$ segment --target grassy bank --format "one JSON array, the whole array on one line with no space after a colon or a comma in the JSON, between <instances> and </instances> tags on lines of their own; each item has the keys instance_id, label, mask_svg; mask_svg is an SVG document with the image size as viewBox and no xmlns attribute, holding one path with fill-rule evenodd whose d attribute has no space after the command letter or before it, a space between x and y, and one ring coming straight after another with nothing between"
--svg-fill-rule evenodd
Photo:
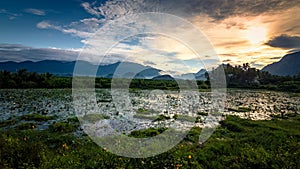
<instances>
[{"instance_id":1,"label":"grassy bank","mask_svg":"<svg viewBox=\"0 0 300 169\"><path fill-rule=\"evenodd\" d=\"M300 168L300 115L283 119L275 118L270 121L254 121L246 120L233 116L228 116L213 134L208 141L201 145L198 142L198 137L201 132L201 128L193 128L181 143L169 151L153 157L142 159L134 159L121 157L111 154L104 149L98 146L90 139L86 136L76 137L71 133L75 130L70 130L76 121L69 124L59 125L55 125L46 130L40 131L27 127L22 128L18 127L0 131L0 168L87 168L190 168L293 168ZM153 136L153 133L158 134L164 130L152 128L131 134L135 137L142 137Z\"/></svg>"}]
</instances>

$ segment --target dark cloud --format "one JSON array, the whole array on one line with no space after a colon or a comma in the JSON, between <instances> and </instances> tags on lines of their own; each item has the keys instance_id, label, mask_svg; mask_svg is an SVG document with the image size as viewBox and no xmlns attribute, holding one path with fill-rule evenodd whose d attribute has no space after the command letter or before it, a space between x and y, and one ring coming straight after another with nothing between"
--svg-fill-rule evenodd
<instances>
[{"instance_id":1,"label":"dark cloud","mask_svg":"<svg viewBox=\"0 0 300 169\"><path fill-rule=\"evenodd\" d=\"M281 59L283 57L272 57L269 59L276 60Z\"/></svg>"},{"instance_id":2,"label":"dark cloud","mask_svg":"<svg viewBox=\"0 0 300 169\"><path fill-rule=\"evenodd\" d=\"M244 45L250 43L246 40L241 40L243 41L235 41L227 42L217 43L216 46L223 46L227 48L234 47L238 45Z\"/></svg>"},{"instance_id":3,"label":"dark cloud","mask_svg":"<svg viewBox=\"0 0 300 169\"><path fill-rule=\"evenodd\" d=\"M144 61L146 62L142 62L146 65L153 65L151 66L156 65L154 62L148 61Z\"/></svg>"},{"instance_id":4,"label":"dark cloud","mask_svg":"<svg viewBox=\"0 0 300 169\"><path fill-rule=\"evenodd\" d=\"M75 51L69 50L56 49L48 48L34 48L17 44L0 44L0 61L24 61L29 60L34 61L47 60L76 60L77 57L79 53Z\"/></svg>"},{"instance_id":5,"label":"dark cloud","mask_svg":"<svg viewBox=\"0 0 300 169\"><path fill-rule=\"evenodd\" d=\"M189 17L201 14L205 14L217 20L221 20L227 18L231 16L252 16L259 15L263 13L272 12L277 12L291 8L296 6L300 4L300 1L296 0L295 1L281 0L142 0L130 1L108 0L104 4L90 3L85 2L82 5L87 12L95 16L99 17L103 17L107 19L113 19L117 17L132 13L151 12L163 12L172 14L183 17Z\"/></svg>"},{"instance_id":6,"label":"dark cloud","mask_svg":"<svg viewBox=\"0 0 300 169\"><path fill-rule=\"evenodd\" d=\"M284 35L285 34L275 37L267 42L266 44L272 47L274 47L286 49L293 49L300 48L300 36L294 36Z\"/></svg>"},{"instance_id":7,"label":"dark cloud","mask_svg":"<svg viewBox=\"0 0 300 169\"><path fill-rule=\"evenodd\" d=\"M222 62L231 62L233 60L229 59L225 59L227 60L223 60Z\"/></svg>"}]
</instances>

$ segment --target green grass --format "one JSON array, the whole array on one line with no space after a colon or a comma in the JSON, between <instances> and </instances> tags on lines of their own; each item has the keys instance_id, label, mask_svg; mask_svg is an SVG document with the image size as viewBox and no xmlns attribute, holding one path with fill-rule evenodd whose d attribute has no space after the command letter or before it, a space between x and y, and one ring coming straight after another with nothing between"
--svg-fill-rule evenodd
<instances>
[{"instance_id":1,"label":"green grass","mask_svg":"<svg viewBox=\"0 0 300 169\"><path fill-rule=\"evenodd\" d=\"M175 168L179 165L181 169L200 168L210 168L214 169L223 168L299 168L300 164L300 115L293 116L289 116L285 119L275 119L267 121L253 121L239 118L235 116L229 116L221 124L204 144L199 144L198 142L201 129L196 127L191 129L184 139L180 143L170 150L164 153L153 157L136 159L117 156L98 146L87 136L76 137L71 132L76 122L69 124L67 122L54 124L49 129L41 131L35 130L20 130L16 128L12 128L8 130L0 130L0 168L39 168L43 169L58 168L150 168ZM152 137L164 131L164 128L152 128L133 132L129 136L139 138Z\"/></svg>"},{"instance_id":2,"label":"green grass","mask_svg":"<svg viewBox=\"0 0 300 169\"><path fill-rule=\"evenodd\" d=\"M10 119L12 120L8 120L0 121L0 127L3 127L13 125L17 123L18 122L14 119Z\"/></svg>"},{"instance_id":3,"label":"green grass","mask_svg":"<svg viewBox=\"0 0 300 169\"><path fill-rule=\"evenodd\" d=\"M68 133L73 132L77 130L79 124L75 124L66 122L57 122L55 123L50 125L49 127L49 131L53 132L64 133Z\"/></svg>"},{"instance_id":4,"label":"green grass","mask_svg":"<svg viewBox=\"0 0 300 169\"><path fill-rule=\"evenodd\" d=\"M25 122L27 123L22 123L17 126L16 128L20 130L25 130L32 129L36 128L37 124L38 123L32 122Z\"/></svg>"},{"instance_id":5,"label":"green grass","mask_svg":"<svg viewBox=\"0 0 300 169\"><path fill-rule=\"evenodd\" d=\"M110 119L110 116L102 114L87 114L81 118L83 119L81 120L87 121L91 123L94 123L100 120L106 119Z\"/></svg>"},{"instance_id":6,"label":"green grass","mask_svg":"<svg viewBox=\"0 0 300 169\"><path fill-rule=\"evenodd\" d=\"M36 114L31 114L25 115L20 117L21 120L32 121L39 121L37 122L52 120L56 119L57 117L56 115L52 116L47 116L38 114L34 113Z\"/></svg>"},{"instance_id":7,"label":"green grass","mask_svg":"<svg viewBox=\"0 0 300 169\"><path fill-rule=\"evenodd\" d=\"M143 114L137 113L139 114L136 114L132 117L140 119L154 120L158 117L156 116L151 116Z\"/></svg>"},{"instance_id":8,"label":"green grass","mask_svg":"<svg viewBox=\"0 0 300 169\"><path fill-rule=\"evenodd\" d=\"M241 112L248 112L252 111L252 109L245 107L239 107L236 109L232 108L228 108L228 111Z\"/></svg>"},{"instance_id":9,"label":"green grass","mask_svg":"<svg viewBox=\"0 0 300 169\"><path fill-rule=\"evenodd\" d=\"M158 135L167 129L165 128L149 128L147 129L134 131L129 134L129 137L142 138L152 137Z\"/></svg>"},{"instance_id":10,"label":"green grass","mask_svg":"<svg viewBox=\"0 0 300 169\"><path fill-rule=\"evenodd\" d=\"M159 115L158 117L153 120L153 122L155 122L167 120L172 119L168 116L162 115Z\"/></svg>"}]
</instances>

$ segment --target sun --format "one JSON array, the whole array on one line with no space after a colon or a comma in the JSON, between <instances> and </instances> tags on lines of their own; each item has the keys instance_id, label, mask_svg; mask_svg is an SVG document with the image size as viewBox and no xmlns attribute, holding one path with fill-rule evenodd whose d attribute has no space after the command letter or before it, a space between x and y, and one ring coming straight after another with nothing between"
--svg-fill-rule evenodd
<instances>
[{"instance_id":1,"label":"sun","mask_svg":"<svg viewBox=\"0 0 300 169\"><path fill-rule=\"evenodd\" d=\"M246 36L249 42L254 45L259 44L260 44L266 40L267 36L267 29L264 27L253 27L247 30L247 34Z\"/></svg>"}]
</instances>

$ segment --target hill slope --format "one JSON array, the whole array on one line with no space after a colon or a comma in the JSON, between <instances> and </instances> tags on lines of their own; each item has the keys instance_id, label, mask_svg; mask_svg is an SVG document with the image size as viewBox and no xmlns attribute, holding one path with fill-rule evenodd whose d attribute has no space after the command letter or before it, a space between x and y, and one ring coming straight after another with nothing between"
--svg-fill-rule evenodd
<instances>
[{"instance_id":1,"label":"hill slope","mask_svg":"<svg viewBox=\"0 0 300 169\"><path fill-rule=\"evenodd\" d=\"M294 53L288 54L283 57L279 62L276 62L266 66L261 70L264 71L268 71L270 74L284 76L292 75L290 76L297 75L299 72L300 74L300 52L296 52Z\"/></svg>"}]
</instances>

